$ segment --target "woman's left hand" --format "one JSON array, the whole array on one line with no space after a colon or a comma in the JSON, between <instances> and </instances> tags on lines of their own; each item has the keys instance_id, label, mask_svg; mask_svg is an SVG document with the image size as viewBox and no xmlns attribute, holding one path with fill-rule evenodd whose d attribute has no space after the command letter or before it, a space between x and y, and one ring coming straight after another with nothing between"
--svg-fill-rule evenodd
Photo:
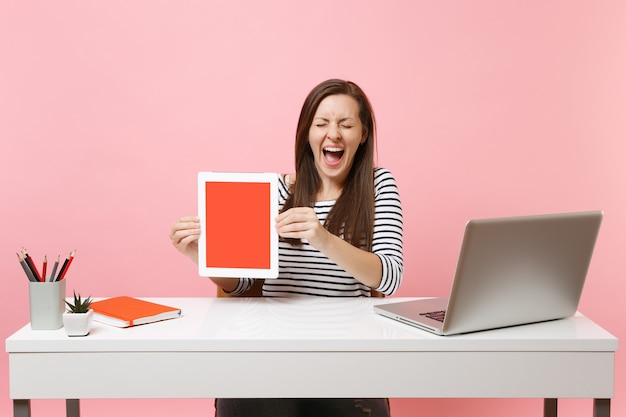
<instances>
[{"instance_id":1,"label":"woman's left hand","mask_svg":"<svg viewBox=\"0 0 626 417\"><path fill-rule=\"evenodd\" d=\"M280 214L276 219L276 229L279 235L284 238L291 238L307 240L309 244L319 250L330 234L321 224L314 210L309 207L294 207Z\"/></svg>"}]
</instances>

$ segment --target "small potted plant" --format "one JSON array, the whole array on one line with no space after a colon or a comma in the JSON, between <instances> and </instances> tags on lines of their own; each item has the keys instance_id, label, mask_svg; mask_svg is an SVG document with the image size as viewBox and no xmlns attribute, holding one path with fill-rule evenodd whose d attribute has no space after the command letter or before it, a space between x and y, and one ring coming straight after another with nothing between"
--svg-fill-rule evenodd
<instances>
[{"instance_id":1,"label":"small potted plant","mask_svg":"<svg viewBox=\"0 0 626 417\"><path fill-rule=\"evenodd\" d=\"M91 297L83 298L74 291L74 301L73 303L66 301L65 302L67 306L66 310L63 314L63 322L66 333L69 336L85 336L89 334L92 322L93 314L93 310L90 308L92 301Z\"/></svg>"}]
</instances>

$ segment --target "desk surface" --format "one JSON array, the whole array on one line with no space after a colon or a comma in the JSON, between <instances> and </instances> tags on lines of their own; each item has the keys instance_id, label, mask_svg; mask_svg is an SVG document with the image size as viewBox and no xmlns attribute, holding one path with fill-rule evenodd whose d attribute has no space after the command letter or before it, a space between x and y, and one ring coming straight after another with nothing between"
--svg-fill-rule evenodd
<instances>
[{"instance_id":1,"label":"desk surface","mask_svg":"<svg viewBox=\"0 0 626 417\"><path fill-rule=\"evenodd\" d=\"M371 308L375 304L402 300L397 298L379 299L292 298L288 299L240 298L155 298L150 300L182 308L183 318L123 329L96 323L88 337L67 337L62 329L50 331L32 331L28 324L6 339L6 350L10 353L10 398L185 398L238 397L385 397L612 398L614 394L614 356L618 343L616 338L581 314L562 320L454 336L437 336L375 314ZM59 383L59 375L66 374L68 369L88 370L96 377L82 387Z\"/></svg>"},{"instance_id":2,"label":"desk surface","mask_svg":"<svg viewBox=\"0 0 626 417\"><path fill-rule=\"evenodd\" d=\"M320 350L379 351L511 351L539 350L578 351L616 351L618 342L615 337L579 313L567 319L454 336L437 336L375 314L372 309L373 304L401 301L397 298L380 299L294 298L285 299L245 298L152 298L148 300L182 308L182 318L122 329L95 322L91 332L87 337L68 338L62 329L50 331L33 331L26 325L6 340L6 352L137 351L212 351L235 350L278 351Z\"/></svg>"}]
</instances>

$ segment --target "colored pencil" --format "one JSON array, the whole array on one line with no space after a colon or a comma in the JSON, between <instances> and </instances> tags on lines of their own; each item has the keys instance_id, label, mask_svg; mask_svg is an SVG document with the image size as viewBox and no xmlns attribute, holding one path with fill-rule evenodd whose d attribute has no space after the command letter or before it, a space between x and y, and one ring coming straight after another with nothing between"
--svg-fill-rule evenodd
<instances>
[{"instance_id":1,"label":"colored pencil","mask_svg":"<svg viewBox=\"0 0 626 417\"><path fill-rule=\"evenodd\" d=\"M59 254L53 266L49 281L52 282L54 282L55 278L55 274L59 263L60 261L60 256Z\"/></svg>"},{"instance_id":2,"label":"colored pencil","mask_svg":"<svg viewBox=\"0 0 626 417\"><path fill-rule=\"evenodd\" d=\"M75 250L70 253L70 255L69 260L66 268L62 275L61 274L60 280L64 279L65 276L70 267L75 255L76 250L75 252Z\"/></svg>"},{"instance_id":3,"label":"colored pencil","mask_svg":"<svg viewBox=\"0 0 626 417\"><path fill-rule=\"evenodd\" d=\"M56 280L57 281L64 279L64 277L74 257L75 251L72 251L66 259L63 264Z\"/></svg>"},{"instance_id":4,"label":"colored pencil","mask_svg":"<svg viewBox=\"0 0 626 417\"><path fill-rule=\"evenodd\" d=\"M33 274L37 280L37 281L42 281L41 276L38 271L32 259L25 248L24 247L23 252L25 261L33 273Z\"/></svg>"},{"instance_id":5,"label":"colored pencil","mask_svg":"<svg viewBox=\"0 0 626 417\"><path fill-rule=\"evenodd\" d=\"M45 255L44 258L42 269L42 277L41 275L42 282L44 282L46 281L47 263L47 255Z\"/></svg>"},{"instance_id":6,"label":"colored pencil","mask_svg":"<svg viewBox=\"0 0 626 417\"><path fill-rule=\"evenodd\" d=\"M26 275L30 282L37 282L37 280L32 273L32 272L26 263L23 256L18 253L16 253L19 262L23 268Z\"/></svg>"}]
</instances>

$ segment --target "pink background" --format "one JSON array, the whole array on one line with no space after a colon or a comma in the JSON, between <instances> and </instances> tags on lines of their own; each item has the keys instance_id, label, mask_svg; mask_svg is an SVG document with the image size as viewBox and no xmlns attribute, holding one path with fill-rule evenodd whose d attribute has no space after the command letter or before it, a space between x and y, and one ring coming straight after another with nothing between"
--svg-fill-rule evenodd
<instances>
[{"instance_id":1,"label":"pink background","mask_svg":"<svg viewBox=\"0 0 626 417\"><path fill-rule=\"evenodd\" d=\"M204 1L0 1L0 196L0 274L4 284L0 309L2 335L4 339L28 321L27 281L14 255L24 245L38 261L79 250L67 278L69 289L96 296L213 296L214 286L197 276L195 267L175 251L168 239L170 225L179 215L196 213L196 173L201 170L292 171L295 125L303 98L315 84L329 77L348 78L362 85L373 103L379 124L379 164L395 172L404 203L406 274L398 296L445 295L449 289L465 221L469 218L597 209L606 213L581 305L581 311L620 338L625 338L624 269L626 217L626 31L626 3L619 1L355 1L319 0L312 4L282 0L258 2ZM541 414L542 400L397 399L392 402L394 416L520 416ZM83 400L84 416L174 415L211 416L211 401L205 400ZM625 415L626 363L618 351L613 416ZM10 415L7 357L4 353L0 365L0 415ZM591 401L571 399L559 403L564 416L590 416ZM62 400L33 401L34 416L62 415ZM67 371L84 375L89 369Z\"/></svg>"}]
</instances>

